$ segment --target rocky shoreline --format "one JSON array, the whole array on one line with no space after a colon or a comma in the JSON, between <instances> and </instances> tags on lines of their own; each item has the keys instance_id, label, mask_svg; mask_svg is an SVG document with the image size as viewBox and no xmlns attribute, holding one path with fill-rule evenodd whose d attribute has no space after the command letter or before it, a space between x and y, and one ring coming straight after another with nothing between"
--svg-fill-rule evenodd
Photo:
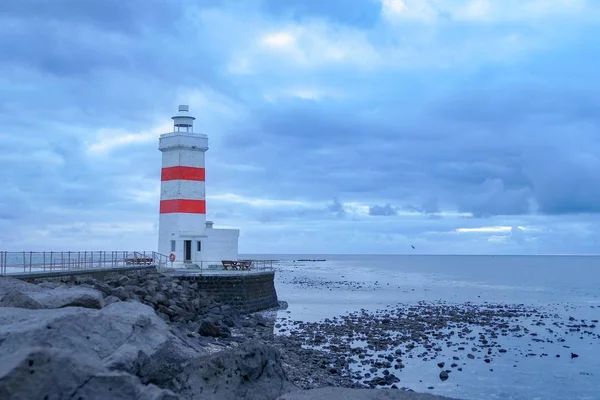
<instances>
[{"instance_id":1,"label":"rocky shoreline","mask_svg":"<svg viewBox=\"0 0 600 400\"><path fill-rule=\"evenodd\" d=\"M335 368L337 373L351 377L354 382L360 382L369 387L397 387L400 381L398 371L404 369L406 363L416 360L435 363L439 369L439 381L446 381L455 373L460 373L472 363L483 363L492 372L496 360L507 355L523 357L551 357L571 359L580 357L567 343L565 339L575 333L579 339L598 340L600 335L596 329L598 320L583 320L572 317L566 322L551 314L524 305L470 304L421 303L411 306L395 306L376 312L363 311L313 323L285 320L280 324L279 335L289 333L288 343L299 342L302 346L323 351L336 361ZM504 345L504 339L509 337L522 339L540 345L541 352L531 346L525 351ZM551 343L560 344L560 350L552 354L543 346Z\"/></svg>"},{"instance_id":2,"label":"rocky shoreline","mask_svg":"<svg viewBox=\"0 0 600 400\"><path fill-rule=\"evenodd\" d=\"M276 322L273 313L240 314L234 309L202 293L197 284L155 273L145 273L110 276L103 280L87 278L48 279L30 283L0 276L0 398L13 399L198 399L305 399L326 397L331 400L338 398L443 399L439 397L392 389L376 390L359 390L364 384L356 382L349 371L347 358L341 354L329 354L306 348L304 336L274 335Z\"/></svg>"}]
</instances>

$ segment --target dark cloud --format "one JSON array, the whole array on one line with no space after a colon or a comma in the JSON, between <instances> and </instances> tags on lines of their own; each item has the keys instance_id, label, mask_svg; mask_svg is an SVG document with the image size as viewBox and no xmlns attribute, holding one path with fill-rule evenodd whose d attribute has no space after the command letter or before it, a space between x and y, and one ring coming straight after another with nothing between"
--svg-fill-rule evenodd
<instances>
[{"instance_id":1,"label":"dark cloud","mask_svg":"<svg viewBox=\"0 0 600 400\"><path fill-rule=\"evenodd\" d=\"M456 225L506 224L513 227L511 245L529 245L530 233L513 228L540 216L555 219L600 212L598 109L600 100L593 84L599 61L593 56L599 45L590 38L575 45L565 41L506 63L453 64L415 69L407 59L401 66L391 65L392 54L384 53L388 65L365 68L347 60L293 64L294 51L283 57L262 53L251 60L257 68L244 74L230 74L231 60L253 56L261 34L314 20L353 29L372 46L401 42L410 37L383 39L379 16L380 2L369 0L349 7L345 1L312 1L192 2L180 0L161 2L123 1L11 1L0 2L0 140L5 151L0 155L0 229L5 232L15 220L21 225L2 239L24 244L28 237L52 241L41 233L54 230L60 238L78 235L106 238L96 223L105 219L127 224L155 223L158 198L151 201L160 170L159 140L129 143L103 152L89 152L90 146L113 132L145 133L170 116L177 102L200 96L195 112L198 128L210 134L211 149L207 154L207 189L209 193L231 193L248 198L294 200L311 205L261 207L220 202L209 205L209 213L224 223L269 226L315 224L352 226L375 237L381 234L389 251L419 240L419 249L432 250L427 240L451 246ZM360 217L348 211L347 203L369 204L369 215L386 215L366 230ZM285 93L288 88L316 88L326 93L318 99L301 99ZM475 31L449 31L448 46L473 37ZM556 246L556 238L569 232L537 233L543 246ZM416 211L413 222L394 223L398 210ZM444 211L457 211L477 217L463 220L442 216ZM593 244L592 233L569 246L582 249ZM138 240L142 243L154 233L148 227ZM464 245L488 246L482 238ZM267 95L281 90L285 94L273 99ZM328 229L305 225L305 231ZM336 50L324 45L323 52Z\"/></svg>"},{"instance_id":2,"label":"dark cloud","mask_svg":"<svg viewBox=\"0 0 600 400\"><path fill-rule=\"evenodd\" d=\"M397 214L397 213L396 209L389 204L387 204L383 206L375 205L369 207L369 215L376 216L392 216Z\"/></svg>"},{"instance_id":3,"label":"dark cloud","mask_svg":"<svg viewBox=\"0 0 600 400\"><path fill-rule=\"evenodd\" d=\"M125 2L117 0L88 0L84 1L72 0L55 0L51 2L43 0L7 0L0 3L0 14L3 18L22 21L29 27L38 26L45 23L60 24L69 24L94 27L109 31L119 32L127 34L135 34L145 29L160 30L175 29L176 23L183 14L182 6L187 2L180 0L158 1L151 4L142 0L132 0Z\"/></svg>"},{"instance_id":4,"label":"dark cloud","mask_svg":"<svg viewBox=\"0 0 600 400\"><path fill-rule=\"evenodd\" d=\"M346 215L346 211L343 204L338 198L334 198L332 203L328 205L327 206L327 210L331 213L339 218L343 217Z\"/></svg>"}]
</instances>

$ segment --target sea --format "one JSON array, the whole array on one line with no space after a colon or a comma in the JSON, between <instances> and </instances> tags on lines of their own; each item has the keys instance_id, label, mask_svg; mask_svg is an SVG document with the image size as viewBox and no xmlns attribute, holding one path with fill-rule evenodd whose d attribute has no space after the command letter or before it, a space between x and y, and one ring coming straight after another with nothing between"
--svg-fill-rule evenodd
<instances>
[{"instance_id":1,"label":"sea","mask_svg":"<svg viewBox=\"0 0 600 400\"><path fill-rule=\"evenodd\" d=\"M285 255L251 254L242 257L277 260L275 282L278 298L288 303L288 309L278 311L276 318L282 323L290 320L315 322L363 310L374 312L398 305L414 305L420 302L457 304L497 304L524 305L552 315L554 319L567 323L600 319L600 256L543 256L341 255L311 254ZM486 400L491 399L600 400L600 326L587 329L595 332L595 336L576 331L562 332L565 342L532 342L530 337L504 337L503 345L510 350L489 364L473 361L460 372L453 372L445 382L439 379L440 368L434 362L425 362L417 358L403 360L405 368L394 372L400 380L399 385L415 390L460 399ZM535 357L523 357L525 352L534 352ZM548 353L548 357L539 357L539 353ZM571 352L580 356L571 359Z\"/></svg>"}]
</instances>

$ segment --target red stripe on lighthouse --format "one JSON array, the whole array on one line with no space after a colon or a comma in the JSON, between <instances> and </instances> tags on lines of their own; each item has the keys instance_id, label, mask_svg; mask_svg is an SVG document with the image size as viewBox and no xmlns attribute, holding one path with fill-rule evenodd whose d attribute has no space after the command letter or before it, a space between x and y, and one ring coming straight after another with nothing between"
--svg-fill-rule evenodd
<instances>
[{"instance_id":1,"label":"red stripe on lighthouse","mask_svg":"<svg viewBox=\"0 0 600 400\"><path fill-rule=\"evenodd\" d=\"M175 200L160 200L160 214L171 213L181 213L202 214L206 214L206 204L205 200L173 199Z\"/></svg>"},{"instance_id":2,"label":"red stripe on lighthouse","mask_svg":"<svg viewBox=\"0 0 600 400\"><path fill-rule=\"evenodd\" d=\"M180 166L176 166L172 167L168 167L162 168L161 175L161 181L178 180L205 181L205 168L192 167Z\"/></svg>"}]
</instances>

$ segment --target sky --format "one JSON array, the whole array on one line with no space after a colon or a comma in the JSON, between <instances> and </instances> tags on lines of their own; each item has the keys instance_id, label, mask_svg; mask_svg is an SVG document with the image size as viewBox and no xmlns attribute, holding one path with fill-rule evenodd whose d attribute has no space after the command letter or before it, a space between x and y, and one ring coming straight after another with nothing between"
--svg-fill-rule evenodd
<instances>
[{"instance_id":1,"label":"sky","mask_svg":"<svg viewBox=\"0 0 600 400\"><path fill-rule=\"evenodd\" d=\"M0 250L156 250L161 160L158 135L172 131L172 119L178 104L189 104L196 131L208 134L210 150L206 153L207 218L215 221L215 228L239 228L241 253L492 254L597 254L600 243L600 36L600 2L593 0L150 0L2 0L0 12Z\"/></svg>"}]
</instances>

